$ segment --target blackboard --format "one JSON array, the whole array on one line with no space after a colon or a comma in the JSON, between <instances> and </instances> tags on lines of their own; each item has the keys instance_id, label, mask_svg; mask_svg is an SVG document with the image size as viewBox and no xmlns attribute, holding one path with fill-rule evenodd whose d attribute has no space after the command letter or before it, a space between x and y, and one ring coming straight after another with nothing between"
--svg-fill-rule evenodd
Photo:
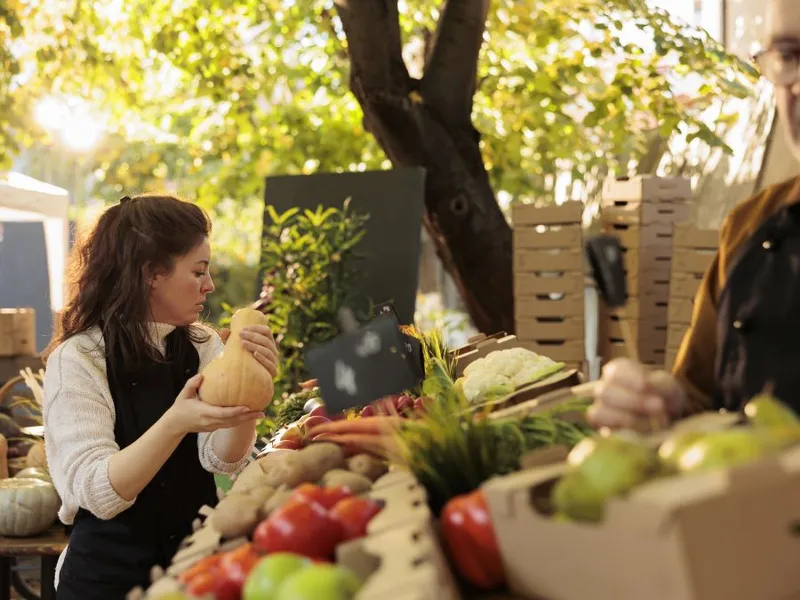
<instances>
[{"instance_id":1,"label":"blackboard","mask_svg":"<svg viewBox=\"0 0 800 600\"><path fill-rule=\"evenodd\" d=\"M351 207L354 212L370 215L366 226L367 232L358 250L368 256L364 261L365 273L362 286L356 293L363 303L369 300L375 303L392 302L402 324L413 324L418 285L421 235L425 181L425 171L421 167L389 170L346 173L328 173L299 176L275 176L266 179L265 204L273 206L279 214L293 207L315 210L319 206L341 208L346 198L351 198ZM271 223L270 214L265 210L263 232Z\"/></svg>"},{"instance_id":2,"label":"blackboard","mask_svg":"<svg viewBox=\"0 0 800 600\"><path fill-rule=\"evenodd\" d=\"M0 308L13 308L28 307L36 310L36 351L41 352L48 344L52 334L53 316L51 308L49 276L44 227L42 222L0 222L0 300Z\"/></svg>"}]
</instances>

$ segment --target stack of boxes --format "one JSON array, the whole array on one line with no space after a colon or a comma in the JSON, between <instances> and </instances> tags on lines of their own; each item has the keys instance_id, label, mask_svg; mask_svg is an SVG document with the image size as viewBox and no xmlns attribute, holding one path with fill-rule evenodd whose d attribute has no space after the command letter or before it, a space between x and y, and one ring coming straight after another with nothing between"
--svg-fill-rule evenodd
<instances>
[{"instance_id":1,"label":"stack of boxes","mask_svg":"<svg viewBox=\"0 0 800 600\"><path fill-rule=\"evenodd\" d=\"M582 202L569 202L559 206L537 207L530 205L514 206L512 213L514 232L514 280L516 336L523 347L577 369L583 369L586 354L585 341L585 272L583 254L582 218L584 207Z\"/></svg>"},{"instance_id":2,"label":"stack of boxes","mask_svg":"<svg viewBox=\"0 0 800 600\"><path fill-rule=\"evenodd\" d=\"M618 237L625 253L624 258L627 273L628 299L624 312L602 308L600 313L598 354L604 362L623 356L630 356L620 322L623 317L628 321L639 359L645 364L660 367L664 365L667 344L668 308L673 232L674 225L689 218L691 190L690 180L683 178L665 178L650 176L639 176L634 178L608 179L604 185L602 195L602 222L604 231Z\"/></svg>"},{"instance_id":3,"label":"stack of boxes","mask_svg":"<svg viewBox=\"0 0 800 600\"><path fill-rule=\"evenodd\" d=\"M672 369L677 352L691 322L694 300L704 275L717 254L719 234L718 230L697 229L688 225L676 225L674 230L669 303L667 345L665 368Z\"/></svg>"},{"instance_id":4,"label":"stack of boxes","mask_svg":"<svg viewBox=\"0 0 800 600\"><path fill-rule=\"evenodd\" d=\"M35 337L36 329L36 319L35 310L31 308L1 308L0 313L0 358L13 358L23 356L36 356L36 341Z\"/></svg>"}]
</instances>

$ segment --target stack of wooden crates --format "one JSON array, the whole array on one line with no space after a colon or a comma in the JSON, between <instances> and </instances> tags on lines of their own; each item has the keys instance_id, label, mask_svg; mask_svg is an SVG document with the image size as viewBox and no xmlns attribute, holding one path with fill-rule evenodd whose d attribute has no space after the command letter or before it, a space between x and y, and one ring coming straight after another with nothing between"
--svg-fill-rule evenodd
<instances>
[{"instance_id":1,"label":"stack of wooden crates","mask_svg":"<svg viewBox=\"0 0 800 600\"><path fill-rule=\"evenodd\" d=\"M13 377L17 376L20 370L26 367L37 368L41 367L41 362L36 356L36 317L35 310L31 308L1 308L0 313L0 386Z\"/></svg>"},{"instance_id":2,"label":"stack of wooden crates","mask_svg":"<svg viewBox=\"0 0 800 600\"><path fill-rule=\"evenodd\" d=\"M530 205L515 206L512 210L514 230L514 281L516 334L521 346L577 369L583 369L586 355L585 342L585 273L583 253L582 217L584 206L581 202L568 202L559 206L537 207Z\"/></svg>"},{"instance_id":3,"label":"stack of wooden crates","mask_svg":"<svg viewBox=\"0 0 800 600\"><path fill-rule=\"evenodd\" d=\"M691 322L693 302L705 273L715 257L718 247L718 230L698 229L686 224L675 225L673 241L673 256L671 268L667 343L665 369L672 369L677 352Z\"/></svg>"},{"instance_id":4,"label":"stack of wooden crates","mask_svg":"<svg viewBox=\"0 0 800 600\"><path fill-rule=\"evenodd\" d=\"M604 363L617 357L630 356L630 349L626 345L620 320L624 316L628 321L639 358L644 364L660 367L664 366L667 343L668 309L673 233L674 224L687 221L689 216L691 191L690 180L683 178L666 178L650 176L640 176L633 178L610 179L605 182L602 193L601 219L604 231L617 236L623 248L628 282L628 300L624 313L602 307L600 312L598 353Z\"/></svg>"}]
</instances>

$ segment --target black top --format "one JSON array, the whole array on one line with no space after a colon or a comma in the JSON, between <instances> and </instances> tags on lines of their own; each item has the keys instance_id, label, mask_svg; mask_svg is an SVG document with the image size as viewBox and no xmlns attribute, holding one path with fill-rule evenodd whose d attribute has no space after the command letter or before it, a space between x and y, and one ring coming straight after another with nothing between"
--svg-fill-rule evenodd
<instances>
[{"instance_id":1,"label":"black top","mask_svg":"<svg viewBox=\"0 0 800 600\"><path fill-rule=\"evenodd\" d=\"M196 433L184 437L179 446L149 484L141 492L132 506L110 520L102 520L83 508L78 511L70 538L69 547L60 573L57 597L62 600L122 600L134 586L149 586L149 570L156 564L166 567L185 536L191 532L191 524L201 505L216 505L216 491L213 475L201 467ZM190 339L186 328L176 328L166 339L166 362L150 361L138 370L125 370L120 356L106 358L108 381L116 412L115 438L121 450L133 443L162 416L172 404L188 379L198 372L199 356Z\"/></svg>"},{"instance_id":2,"label":"black top","mask_svg":"<svg viewBox=\"0 0 800 600\"><path fill-rule=\"evenodd\" d=\"M771 391L776 397L800 413L800 204L794 204L784 208L769 218L739 250L731 264L726 284L719 296L718 347L716 370L717 387L714 399L715 409L741 410L748 400L764 391Z\"/></svg>"}]
</instances>

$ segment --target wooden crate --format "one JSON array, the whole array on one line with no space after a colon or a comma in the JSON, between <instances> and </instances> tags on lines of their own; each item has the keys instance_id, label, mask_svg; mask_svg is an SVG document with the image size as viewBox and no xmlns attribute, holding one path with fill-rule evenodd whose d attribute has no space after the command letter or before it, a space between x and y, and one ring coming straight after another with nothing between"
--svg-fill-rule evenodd
<instances>
[{"instance_id":1,"label":"wooden crate","mask_svg":"<svg viewBox=\"0 0 800 600\"><path fill-rule=\"evenodd\" d=\"M613 224L644 225L657 224L670 224L688 219L690 214L690 205L685 202L647 202L623 200L619 201L611 201L602 205L602 222Z\"/></svg>"},{"instance_id":2,"label":"wooden crate","mask_svg":"<svg viewBox=\"0 0 800 600\"><path fill-rule=\"evenodd\" d=\"M557 361L566 362L577 362L585 360L585 340L550 340L538 339L520 339L521 346L532 351Z\"/></svg>"},{"instance_id":3,"label":"wooden crate","mask_svg":"<svg viewBox=\"0 0 800 600\"><path fill-rule=\"evenodd\" d=\"M640 253L642 248L661 248L670 253L673 246L673 227L671 223L655 223L647 225L636 225L617 223L604 223L602 229L618 238L621 246L626 249L639 249Z\"/></svg>"},{"instance_id":4,"label":"wooden crate","mask_svg":"<svg viewBox=\"0 0 800 600\"><path fill-rule=\"evenodd\" d=\"M715 229L700 229L686 223L677 223L674 228L674 243L676 248L705 249L716 250L719 245L719 231Z\"/></svg>"},{"instance_id":5,"label":"wooden crate","mask_svg":"<svg viewBox=\"0 0 800 600\"><path fill-rule=\"evenodd\" d=\"M669 294L671 298L684 298L693 299L697 293L703 280L703 275L694 273L675 273L670 282Z\"/></svg>"},{"instance_id":6,"label":"wooden crate","mask_svg":"<svg viewBox=\"0 0 800 600\"><path fill-rule=\"evenodd\" d=\"M648 344L659 344L666 347L667 334L668 328L666 324L656 324L649 320L633 321L635 320L628 320L628 325L634 340L638 343L640 342ZM624 339L624 333L621 319L617 317L613 317L605 322L602 331L602 337L617 341Z\"/></svg>"},{"instance_id":7,"label":"wooden crate","mask_svg":"<svg viewBox=\"0 0 800 600\"><path fill-rule=\"evenodd\" d=\"M607 178L604 182L602 192L602 200L604 204L616 201L631 201L652 202L689 200L692 194L690 179L681 177L662 177L647 175L641 175L634 177Z\"/></svg>"},{"instance_id":8,"label":"wooden crate","mask_svg":"<svg viewBox=\"0 0 800 600\"><path fill-rule=\"evenodd\" d=\"M36 356L36 319L35 310L31 308L6 308L0 310L0 357L29 356Z\"/></svg>"},{"instance_id":9,"label":"wooden crate","mask_svg":"<svg viewBox=\"0 0 800 600\"><path fill-rule=\"evenodd\" d=\"M517 320L526 318L545 317L565 318L572 317L583 317L585 313L585 299L583 293L579 294L565 295L553 297L547 294L527 297L515 297L515 316Z\"/></svg>"},{"instance_id":10,"label":"wooden crate","mask_svg":"<svg viewBox=\"0 0 800 600\"><path fill-rule=\"evenodd\" d=\"M582 224L584 206L583 202L567 202L561 205L541 207L529 204L517 205L512 206L512 222L515 229L525 227L544 225Z\"/></svg>"},{"instance_id":11,"label":"wooden crate","mask_svg":"<svg viewBox=\"0 0 800 600\"><path fill-rule=\"evenodd\" d=\"M525 248L517 249L514 253L514 273L535 273L545 271L565 271L584 272L584 257L582 247L573 248L539 249L529 249Z\"/></svg>"},{"instance_id":12,"label":"wooden crate","mask_svg":"<svg viewBox=\"0 0 800 600\"><path fill-rule=\"evenodd\" d=\"M585 323L582 315L577 317L555 320L551 318L524 318L516 320L516 335L522 339L574 340L583 340L585 337Z\"/></svg>"},{"instance_id":13,"label":"wooden crate","mask_svg":"<svg viewBox=\"0 0 800 600\"><path fill-rule=\"evenodd\" d=\"M527 227L515 228L513 232L513 242L515 252L524 249L556 249L560 248L573 249L582 247L582 227L577 224L572 225L560 225L549 227Z\"/></svg>"},{"instance_id":14,"label":"wooden crate","mask_svg":"<svg viewBox=\"0 0 800 600\"><path fill-rule=\"evenodd\" d=\"M664 365L666 357L666 349L662 347L636 345L640 361L648 366L661 367ZM598 354L602 359L603 364L604 364L616 358L629 357L630 352L626 345L621 341L605 341L598 347Z\"/></svg>"},{"instance_id":15,"label":"wooden crate","mask_svg":"<svg viewBox=\"0 0 800 600\"><path fill-rule=\"evenodd\" d=\"M685 324L688 326L691 322L693 310L693 299L677 298L672 298L669 304L667 319L668 317L668 324Z\"/></svg>"},{"instance_id":16,"label":"wooden crate","mask_svg":"<svg viewBox=\"0 0 800 600\"><path fill-rule=\"evenodd\" d=\"M541 273L525 273L517 274L514 278L514 294L516 298L554 294L566 294L571 295L582 294L585 286L585 275L581 272L543 272Z\"/></svg>"}]
</instances>

